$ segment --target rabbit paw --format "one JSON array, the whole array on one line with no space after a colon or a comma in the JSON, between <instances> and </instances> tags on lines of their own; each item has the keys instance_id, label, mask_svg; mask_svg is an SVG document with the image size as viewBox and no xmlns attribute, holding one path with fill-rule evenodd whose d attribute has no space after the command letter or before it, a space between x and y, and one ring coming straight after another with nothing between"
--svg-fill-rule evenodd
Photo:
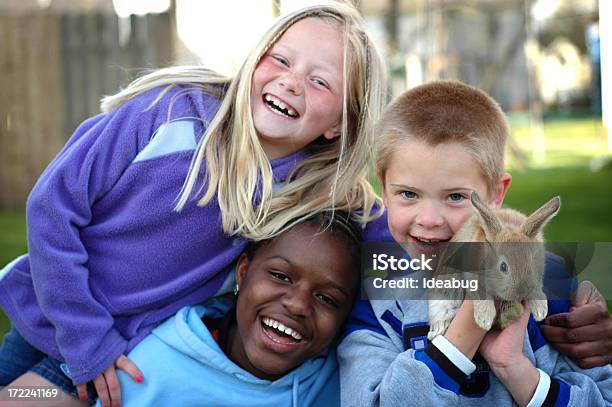
<instances>
[{"instance_id":1,"label":"rabbit paw","mask_svg":"<svg viewBox=\"0 0 612 407\"><path fill-rule=\"evenodd\" d=\"M428 305L429 312L430 330L428 334L428 339L432 339L437 336L445 333L452 320L456 314L458 309L461 305L461 301L453 300L429 300Z\"/></svg>"},{"instance_id":2,"label":"rabbit paw","mask_svg":"<svg viewBox=\"0 0 612 407\"><path fill-rule=\"evenodd\" d=\"M493 300L474 300L474 319L477 325L481 328L485 330L490 330L496 315L495 305Z\"/></svg>"},{"instance_id":3,"label":"rabbit paw","mask_svg":"<svg viewBox=\"0 0 612 407\"><path fill-rule=\"evenodd\" d=\"M540 321L544 319L548 313L547 300L530 300L528 303L531 310L536 321Z\"/></svg>"},{"instance_id":4,"label":"rabbit paw","mask_svg":"<svg viewBox=\"0 0 612 407\"><path fill-rule=\"evenodd\" d=\"M502 310L500 314L499 323L501 329L505 328L517 319L519 318L523 311L523 307L522 304L514 302L515 303L505 303Z\"/></svg>"},{"instance_id":5,"label":"rabbit paw","mask_svg":"<svg viewBox=\"0 0 612 407\"><path fill-rule=\"evenodd\" d=\"M441 320L434 322L433 321L430 325L430 329L427 336L429 340L433 340L436 336L443 335L446 331L452 320L453 319L447 319L445 320Z\"/></svg>"}]
</instances>

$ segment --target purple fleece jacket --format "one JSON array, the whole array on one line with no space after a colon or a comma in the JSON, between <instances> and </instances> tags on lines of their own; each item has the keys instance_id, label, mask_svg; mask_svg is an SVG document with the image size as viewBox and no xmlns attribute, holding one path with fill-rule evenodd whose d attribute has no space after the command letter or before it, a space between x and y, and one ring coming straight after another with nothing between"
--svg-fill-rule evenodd
<instances>
[{"instance_id":1,"label":"purple fleece jacket","mask_svg":"<svg viewBox=\"0 0 612 407\"><path fill-rule=\"evenodd\" d=\"M27 201L27 217L29 254L19 258L0 272L0 304L17 330L37 349L66 362L74 383L84 383L96 377L115 361L118 356L129 351L162 320L170 316L183 306L202 302L215 294L224 282L228 268L246 246L246 240L225 235L221 226L220 211L215 199L204 207L198 207L193 199L180 214L173 210L196 146L207 123L218 109L219 100L198 90L175 87L150 109L150 105L162 89L155 89L132 99L111 113L98 115L84 122L41 176ZM275 181L281 181L304 156L303 151L271 162Z\"/></svg>"}]
</instances>

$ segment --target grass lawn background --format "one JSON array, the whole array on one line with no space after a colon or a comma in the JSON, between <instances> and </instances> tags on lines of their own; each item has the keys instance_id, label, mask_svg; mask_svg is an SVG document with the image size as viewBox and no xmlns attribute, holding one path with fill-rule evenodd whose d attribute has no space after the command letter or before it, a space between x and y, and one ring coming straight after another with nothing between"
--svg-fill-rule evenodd
<instances>
[{"instance_id":1,"label":"grass lawn background","mask_svg":"<svg viewBox=\"0 0 612 407\"><path fill-rule=\"evenodd\" d=\"M555 195L561 195L562 203L560 214L547 226L546 235L547 241L582 242L612 242L612 165L609 164L595 173L588 167L594 158L610 154L605 133L600 121L589 118L552 120L544 123L542 135L545 154L539 162L530 153L538 143L534 141L533 130L525 120L518 117L510 119L514 141L517 147L524 152L524 156L509 154L508 167L514 177L505 204L524 212L530 213ZM26 238L25 217L23 213L0 213L0 267L26 251ZM592 280L608 300L608 307L612 310L612 262L600 259L587 272L580 274L579 278ZM0 310L0 337L9 329L9 323Z\"/></svg>"}]
</instances>

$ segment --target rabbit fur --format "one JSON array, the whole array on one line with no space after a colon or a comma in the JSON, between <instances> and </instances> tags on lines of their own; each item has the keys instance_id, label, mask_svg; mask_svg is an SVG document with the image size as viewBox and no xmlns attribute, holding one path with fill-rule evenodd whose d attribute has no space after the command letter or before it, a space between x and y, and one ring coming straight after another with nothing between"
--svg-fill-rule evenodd
<instances>
[{"instance_id":1,"label":"rabbit fur","mask_svg":"<svg viewBox=\"0 0 612 407\"><path fill-rule=\"evenodd\" d=\"M428 302L430 326L429 339L444 334L465 298L474 299L474 319L478 326L486 330L493 328L504 328L518 318L523 311L522 300L526 300L537 322L544 319L547 313L547 301L543 289L545 254L542 230L548 221L558 213L560 206L560 200L558 196L552 199L529 216L512 209L493 209L481 201L477 194L473 192L470 199L476 211L452 238L450 242L490 242L487 246L478 245L476 254L484 257L477 260L487 264L480 270L462 271L460 278L476 278L479 282L478 292L472 293L463 289L430 289ZM443 259L451 256L458 243L453 243L441 256L436 273L439 278L444 278ZM501 300L497 310L495 300ZM452 276L446 272L446 278Z\"/></svg>"}]
</instances>

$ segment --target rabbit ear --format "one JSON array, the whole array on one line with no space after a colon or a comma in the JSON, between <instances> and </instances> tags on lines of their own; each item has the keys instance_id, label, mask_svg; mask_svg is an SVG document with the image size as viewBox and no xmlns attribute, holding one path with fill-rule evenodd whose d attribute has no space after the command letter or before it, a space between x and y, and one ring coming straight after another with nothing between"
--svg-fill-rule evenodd
<instances>
[{"instance_id":1,"label":"rabbit ear","mask_svg":"<svg viewBox=\"0 0 612 407\"><path fill-rule=\"evenodd\" d=\"M489 206L482 202L476 192L472 192L471 197L471 201L480 216L481 220L485 223L483 224L486 236L490 240L502 230L502 226L499 220L493 210Z\"/></svg>"},{"instance_id":2,"label":"rabbit ear","mask_svg":"<svg viewBox=\"0 0 612 407\"><path fill-rule=\"evenodd\" d=\"M532 238L539 232L540 232L547 222L558 213L560 206L560 197L556 196L533 213L528 217L522 226L522 230L525 235Z\"/></svg>"}]
</instances>

